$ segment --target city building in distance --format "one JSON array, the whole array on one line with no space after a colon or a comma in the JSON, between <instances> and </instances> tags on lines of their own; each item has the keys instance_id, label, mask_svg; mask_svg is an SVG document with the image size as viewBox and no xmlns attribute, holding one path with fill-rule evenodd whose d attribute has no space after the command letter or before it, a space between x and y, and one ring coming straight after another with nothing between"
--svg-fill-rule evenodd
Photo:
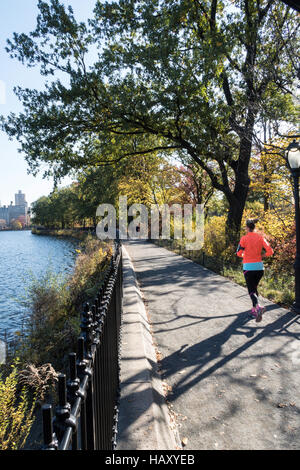
<instances>
[{"instance_id":1,"label":"city building in distance","mask_svg":"<svg viewBox=\"0 0 300 470\"><path fill-rule=\"evenodd\" d=\"M10 205L6 206L6 205L2 206L0 201L0 230L4 228L10 227L16 221L21 223L22 227L26 226L28 223L28 204L26 201L26 196L20 189L15 195L15 204L11 201Z\"/></svg>"}]
</instances>

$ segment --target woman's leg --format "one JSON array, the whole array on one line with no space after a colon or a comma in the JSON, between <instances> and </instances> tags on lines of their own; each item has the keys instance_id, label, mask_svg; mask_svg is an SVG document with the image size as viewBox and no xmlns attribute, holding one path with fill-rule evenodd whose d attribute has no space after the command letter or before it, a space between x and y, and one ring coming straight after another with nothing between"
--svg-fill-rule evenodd
<instances>
[{"instance_id":1,"label":"woman's leg","mask_svg":"<svg viewBox=\"0 0 300 470\"><path fill-rule=\"evenodd\" d=\"M250 297L254 308L258 305L258 296L257 289L258 283L261 278L262 277L259 277L257 273L260 273L260 271L244 271L244 276L245 278L248 291Z\"/></svg>"},{"instance_id":2,"label":"woman's leg","mask_svg":"<svg viewBox=\"0 0 300 470\"><path fill-rule=\"evenodd\" d=\"M262 316L265 310L265 308L260 306L261 305L257 304L256 311L257 311L256 322L260 322L262 320ZM257 299L258 297L258 293L257 288L260 281L263 276L264 272L262 269L261 271L257 271L256 280L256 289Z\"/></svg>"},{"instance_id":3,"label":"woman's leg","mask_svg":"<svg viewBox=\"0 0 300 470\"><path fill-rule=\"evenodd\" d=\"M258 289L257 291L258 285L264 274L264 271L262 270L258 270L260 271L254 271L257 273L256 276L256 293L258 297Z\"/></svg>"}]
</instances>

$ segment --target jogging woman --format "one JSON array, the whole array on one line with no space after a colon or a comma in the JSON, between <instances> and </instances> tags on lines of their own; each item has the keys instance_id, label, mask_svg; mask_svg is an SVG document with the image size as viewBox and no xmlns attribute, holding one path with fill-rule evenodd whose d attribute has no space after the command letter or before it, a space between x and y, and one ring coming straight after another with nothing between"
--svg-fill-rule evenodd
<instances>
[{"instance_id":1,"label":"jogging woman","mask_svg":"<svg viewBox=\"0 0 300 470\"><path fill-rule=\"evenodd\" d=\"M251 311L251 315L256 318L256 322L261 322L265 308L259 305L258 300L258 290L257 292L258 285L264 273L264 267L262 259L265 256L270 256L273 254L273 250L267 241L259 234L255 232L255 225L259 219L250 219L246 221L246 226L247 234L241 238L236 254L243 259L243 271L247 286L250 298L251 298L253 306ZM264 248L265 254L261 255Z\"/></svg>"}]
</instances>

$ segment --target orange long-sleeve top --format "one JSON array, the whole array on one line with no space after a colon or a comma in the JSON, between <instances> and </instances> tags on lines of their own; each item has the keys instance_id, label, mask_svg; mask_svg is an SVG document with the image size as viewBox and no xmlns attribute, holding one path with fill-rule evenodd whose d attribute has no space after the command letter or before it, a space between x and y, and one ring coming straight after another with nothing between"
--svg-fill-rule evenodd
<instances>
[{"instance_id":1,"label":"orange long-sleeve top","mask_svg":"<svg viewBox=\"0 0 300 470\"><path fill-rule=\"evenodd\" d=\"M250 232L241 238L237 251L237 256L242 257L243 259L243 269L263 269L262 256L262 250L265 249L265 256L272 256L274 252L272 248L262 235L255 232Z\"/></svg>"}]
</instances>

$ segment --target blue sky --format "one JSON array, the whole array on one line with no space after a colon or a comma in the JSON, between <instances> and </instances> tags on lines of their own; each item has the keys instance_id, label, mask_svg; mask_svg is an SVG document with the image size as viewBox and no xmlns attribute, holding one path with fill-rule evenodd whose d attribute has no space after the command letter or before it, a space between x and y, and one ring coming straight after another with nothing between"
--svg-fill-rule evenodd
<instances>
[{"instance_id":1,"label":"blue sky","mask_svg":"<svg viewBox=\"0 0 300 470\"><path fill-rule=\"evenodd\" d=\"M7 39L12 38L13 32L26 33L35 29L36 19L38 12L38 0L0 0L0 115L7 115L11 112L17 113L22 111L22 106L13 92L14 86L42 89L45 78L39 75L39 68L28 68L16 59L11 59L5 49ZM27 202L31 203L41 196L49 194L53 186L53 180L42 179L42 172L36 177L27 174L27 164L23 155L17 151L19 146L17 141L9 141L8 136L0 130L0 201L2 205L7 204L14 200L14 194L20 189L27 195ZM95 0L63 0L63 4L72 6L76 19L84 21L90 16L95 4ZM71 180L67 178L63 184L68 184Z\"/></svg>"}]
</instances>

